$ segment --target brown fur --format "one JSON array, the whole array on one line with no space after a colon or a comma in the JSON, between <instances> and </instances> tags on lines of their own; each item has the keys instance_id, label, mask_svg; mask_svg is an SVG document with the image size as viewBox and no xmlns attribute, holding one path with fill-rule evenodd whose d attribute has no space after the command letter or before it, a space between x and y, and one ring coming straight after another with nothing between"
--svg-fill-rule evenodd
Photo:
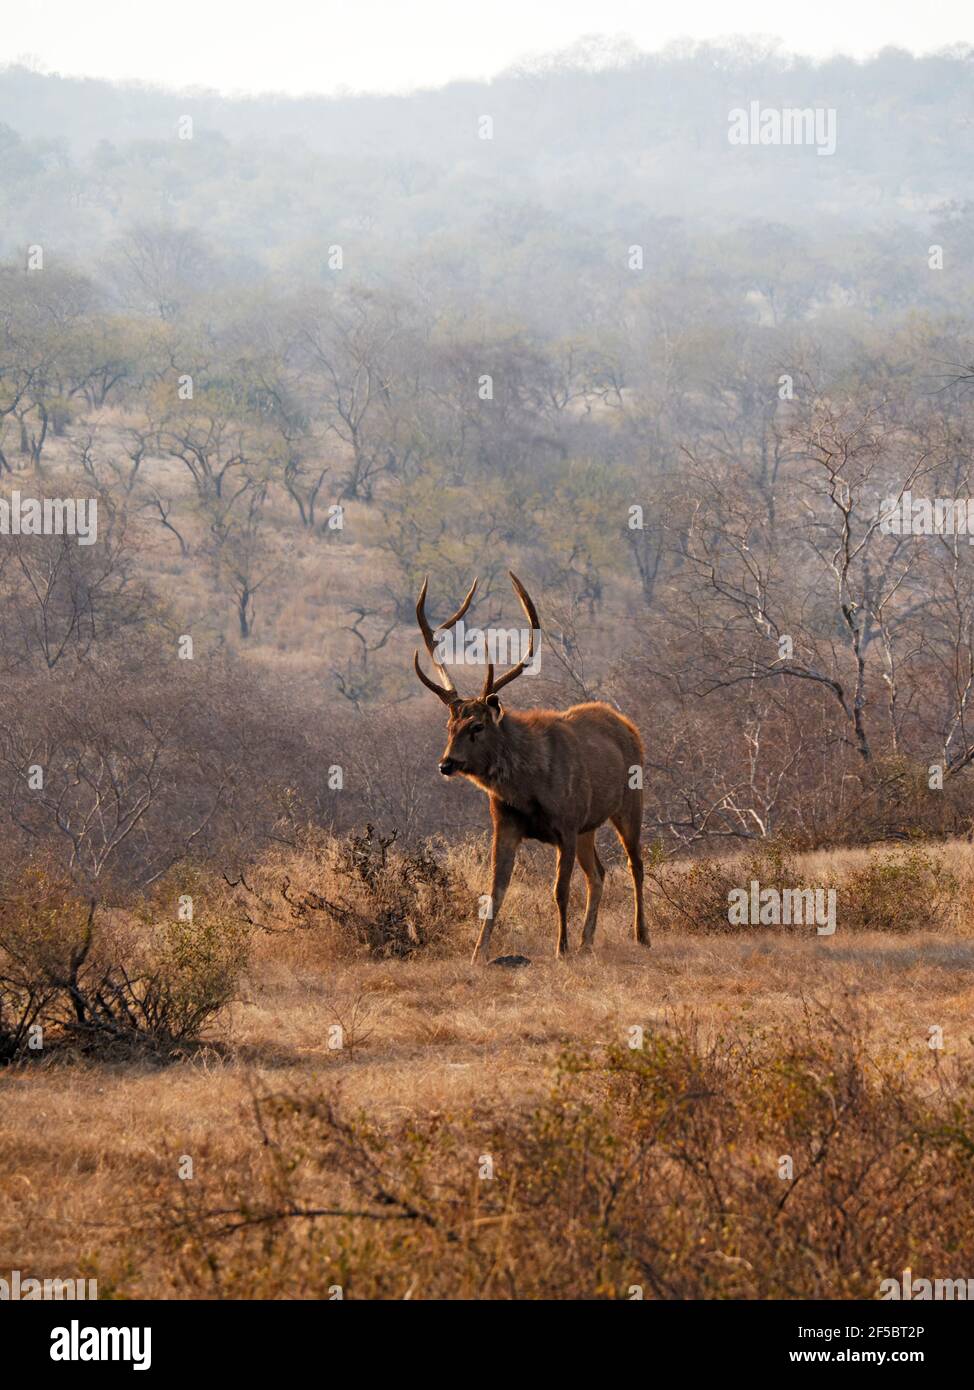
<instances>
[{"instance_id":1,"label":"brown fur","mask_svg":"<svg viewBox=\"0 0 974 1390\"><path fill-rule=\"evenodd\" d=\"M640 849L643 791L629 786L631 767L642 766L643 750L639 733L630 721L604 703L589 702L564 711L540 710L521 712L504 710L496 695L451 704L447 744L440 766L445 775L464 775L488 793L493 824L492 879L489 908L474 953L474 961L485 955L513 870L517 849L522 839L536 839L557 846L559 863L553 890L559 914L558 956L568 951L567 910L571 875L576 856L586 877L588 891L582 937L583 949L592 946L605 872L594 846L596 829L611 820L627 852L634 888L634 933L636 940L648 945L642 898L643 872Z\"/></svg>"},{"instance_id":2,"label":"brown fur","mask_svg":"<svg viewBox=\"0 0 974 1390\"><path fill-rule=\"evenodd\" d=\"M417 622L440 683L424 674L417 651L414 661L417 678L449 708L448 742L439 766L444 776L463 775L481 787L489 796L493 830L491 891L487 911L473 955L474 962L487 954L491 933L509 884L519 844L526 838L556 845L558 856L554 893L560 919L556 955L568 952L567 915L571 876L576 856L588 881L582 947L592 946L605 872L595 848L595 831L609 819L626 849L634 886L634 934L637 942L648 944L642 897L643 871L640 848L643 791L629 786L632 768L642 767L643 749L639 733L631 722L604 703L590 702L562 711L507 712L496 693L522 674L533 657L539 620L533 601L521 581L510 571L511 581L530 625L529 653L496 680L493 665L488 665L480 697L462 700L445 666L437 656L433 629L425 613L428 579L424 581L416 606ZM440 632L453 627L468 609L479 585L475 578L459 609L437 628Z\"/></svg>"}]
</instances>

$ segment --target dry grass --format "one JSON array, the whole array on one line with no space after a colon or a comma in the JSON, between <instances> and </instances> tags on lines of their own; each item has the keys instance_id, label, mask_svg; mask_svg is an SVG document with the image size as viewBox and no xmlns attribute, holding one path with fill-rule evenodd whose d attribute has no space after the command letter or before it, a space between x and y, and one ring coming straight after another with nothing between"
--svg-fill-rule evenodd
<instances>
[{"instance_id":1,"label":"dry grass","mask_svg":"<svg viewBox=\"0 0 974 1390\"><path fill-rule=\"evenodd\" d=\"M125 1297L214 1292L200 1283L197 1253L151 1242L142 1229L152 1213L263 1190L267 1150L254 1119L254 1096L339 1095L342 1114L361 1113L389 1133L443 1114L475 1135L480 1115L502 1122L525 1113L550 1093L558 1057L567 1049L602 1055L638 1025L651 1037L690 1017L701 1044L764 1035L786 1046L807 1033L809 1013L853 1027L869 1064L915 1078L915 1095L926 1104L942 1088L961 1084L974 1044L974 939L970 914L974 853L969 845L949 845L938 851L956 881L951 915L893 933L864 930L821 938L810 931L756 931L717 935L660 929L648 953L627 940L630 897L623 871L610 873L594 956L555 962L546 857L536 854L514 883L497 949L531 956L527 969L472 968L465 959L474 930L467 902L454 921L451 895L434 906L446 920L433 948L401 959L378 959L360 942L350 948L326 913L294 914L296 892L350 893L348 870L339 884L335 860L320 852L280 856L247 878L250 902L262 902L243 996L210 1032L210 1046L177 1065L49 1058L0 1071L0 1270L17 1268L45 1275L96 1272L102 1289ZM303 1291L280 1267L281 1248L251 1249L240 1291L249 1296ZM798 860L807 881L827 882L860 873L884 851L850 851ZM448 873L467 877L471 893L483 883L482 845L448 854ZM931 1026L943 1029L944 1050L933 1055L927 1045ZM177 1176L182 1155L194 1160L191 1183ZM290 902L277 892L284 867L291 872ZM577 886L572 919L577 940L582 895ZM343 1048L330 1047L335 1024L343 1029Z\"/></svg>"}]
</instances>

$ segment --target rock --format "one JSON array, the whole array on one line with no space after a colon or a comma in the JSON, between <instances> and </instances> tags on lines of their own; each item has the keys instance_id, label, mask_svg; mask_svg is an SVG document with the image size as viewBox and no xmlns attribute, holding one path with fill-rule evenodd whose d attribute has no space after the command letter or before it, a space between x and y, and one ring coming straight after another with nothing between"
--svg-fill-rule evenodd
<instances>
[{"instance_id":1,"label":"rock","mask_svg":"<svg viewBox=\"0 0 974 1390\"><path fill-rule=\"evenodd\" d=\"M489 961L489 965L512 969L527 966L531 963L529 958L523 955L517 954L496 957Z\"/></svg>"}]
</instances>

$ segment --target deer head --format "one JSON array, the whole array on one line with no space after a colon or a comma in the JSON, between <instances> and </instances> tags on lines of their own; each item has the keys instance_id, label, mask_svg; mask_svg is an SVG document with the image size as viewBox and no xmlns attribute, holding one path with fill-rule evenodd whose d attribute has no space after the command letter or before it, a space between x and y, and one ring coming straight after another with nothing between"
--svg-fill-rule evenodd
<instances>
[{"instance_id":1,"label":"deer head","mask_svg":"<svg viewBox=\"0 0 974 1390\"><path fill-rule=\"evenodd\" d=\"M421 682L449 707L448 743L439 763L439 770L445 777L456 773L477 779L488 777L497 760L498 745L503 739L503 710L497 693L521 674L534 656L535 631L540 627L534 603L518 578L509 570L510 578L530 625L529 650L524 657L495 681L493 663L488 664L484 684L477 698L464 700L459 694L448 672L436 655L434 632L426 616L425 605L428 588L428 577L424 582L417 602L416 615L428 654L440 679L439 683L430 679L421 668L418 649L414 657L414 667ZM476 578L456 614L437 626L436 631L445 631L453 627L466 612L480 583Z\"/></svg>"}]
</instances>

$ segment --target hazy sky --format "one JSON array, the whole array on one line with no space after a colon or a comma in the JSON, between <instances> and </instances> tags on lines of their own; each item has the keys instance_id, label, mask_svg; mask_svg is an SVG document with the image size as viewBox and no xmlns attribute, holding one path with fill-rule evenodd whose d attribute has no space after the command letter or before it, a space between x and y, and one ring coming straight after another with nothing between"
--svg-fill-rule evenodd
<instances>
[{"instance_id":1,"label":"hazy sky","mask_svg":"<svg viewBox=\"0 0 974 1390\"><path fill-rule=\"evenodd\" d=\"M861 57L891 43L920 53L974 38L974 4L967 0L814 0L786 5L776 0L548 0L32 0L5 6L0 34L0 62L29 59L46 70L111 78L135 78L168 85L214 87L222 91L331 92L341 88L386 91L441 84L454 78L491 76L526 54L561 49L592 33L627 36L640 48L654 50L677 38L714 38L731 33L780 36L786 48L821 57L838 50Z\"/></svg>"}]
</instances>

